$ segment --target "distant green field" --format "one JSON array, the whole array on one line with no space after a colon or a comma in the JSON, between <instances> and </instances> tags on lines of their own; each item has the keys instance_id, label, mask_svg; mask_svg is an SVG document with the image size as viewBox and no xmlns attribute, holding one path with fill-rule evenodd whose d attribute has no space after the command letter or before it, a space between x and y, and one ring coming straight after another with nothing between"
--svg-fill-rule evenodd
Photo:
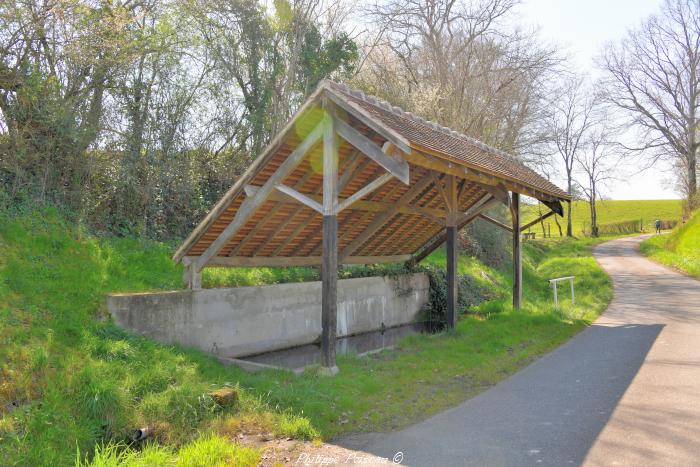
<instances>
[{"instance_id":1,"label":"distant green field","mask_svg":"<svg viewBox=\"0 0 700 467\"><path fill-rule=\"evenodd\" d=\"M606 200L597 202L598 223L603 224L641 219L646 230L652 230L654 219L669 220L680 220L682 208L682 200ZM590 225L590 212L588 203L584 201L577 201L572 203L572 218L574 234L582 234ZM523 224L535 219L538 215L537 206L523 206ZM552 235L558 235L558 230L553 218L549 217L545 222L550 224ZM559 220L564 231L566 227L566 203L565 206L565 217ZM542 228L538 225L532 227L532 231L540 233ZM543 213L548 209L543 207Z\"/></svg>"}]
</instances>

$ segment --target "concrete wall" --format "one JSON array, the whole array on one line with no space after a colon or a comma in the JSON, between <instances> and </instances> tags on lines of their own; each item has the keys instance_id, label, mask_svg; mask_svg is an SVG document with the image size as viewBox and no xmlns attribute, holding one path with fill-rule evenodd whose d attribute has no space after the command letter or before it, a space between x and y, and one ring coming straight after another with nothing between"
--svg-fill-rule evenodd
<instances>
[{"instance_id":1,"label":"concrete wall","mask_svg":"<svg viewBox=\"0 0 700 467\"><path fill-rule=\"evenodd\" d=\"M307 282L264 286L136 294L116 294L108 296L107 305L115 323L119 326L162 342L194 347L225 357L237 357L311 343L321 338L321 282ZM421 273L394 277L375 277L339 280L337 334L343 336L375 330L414 322L420 318L420 310L429 299L429 283L427 275Z\"/></svg>"}]
</instances>

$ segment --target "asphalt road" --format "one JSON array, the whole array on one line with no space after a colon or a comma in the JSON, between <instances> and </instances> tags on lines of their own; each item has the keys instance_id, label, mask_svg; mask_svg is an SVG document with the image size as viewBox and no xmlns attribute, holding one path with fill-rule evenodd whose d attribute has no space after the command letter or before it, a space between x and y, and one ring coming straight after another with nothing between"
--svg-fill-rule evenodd
<instances>
[{"instance_id":1,"label":"asphalt road","mask_svg":"<svg viewBox=\"0 0 700 467\"><path fill-rule=\"evenodd\" d=\"M422 466L624 465L629 466L657 465L661 466L700 465L700 283L641 257L637 251L640 238L624 238L604 243L595 249L596 258L614 280L615 296L608 310L591 326L554 351L480 395L422 422L398 432L358 435L341 440L339 445L391 460L400 452L403 465Z\"/></svg>"}]
</instances>

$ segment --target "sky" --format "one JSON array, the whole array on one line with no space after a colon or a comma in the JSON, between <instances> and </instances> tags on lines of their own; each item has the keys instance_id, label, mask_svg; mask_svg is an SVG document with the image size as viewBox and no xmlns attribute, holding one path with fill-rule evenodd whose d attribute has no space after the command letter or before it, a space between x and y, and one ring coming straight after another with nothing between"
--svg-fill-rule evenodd
<instances>
[{"instance_id":1,"label":"sky","mask_svg":"<svg viewBox=\"0 0 700 467\"><path fill-rule=\"evenodd\" d=\"M563 46L575 65L582 71L594 77L600 73L595 67L594 60L608 41L616 41L624 37L628 29L636 27L643 19L659 11L661 0L523 0L517 15L519 24L538 27L542 39L547 42ZM637 167L630 167L623 179L610 184L603 191L604 197L611 199L674 199L680 197L674 190L671 184L671 178L666 168L656 167L634 175L629 175L638 171Z\"/></svg>"}]
</instances>

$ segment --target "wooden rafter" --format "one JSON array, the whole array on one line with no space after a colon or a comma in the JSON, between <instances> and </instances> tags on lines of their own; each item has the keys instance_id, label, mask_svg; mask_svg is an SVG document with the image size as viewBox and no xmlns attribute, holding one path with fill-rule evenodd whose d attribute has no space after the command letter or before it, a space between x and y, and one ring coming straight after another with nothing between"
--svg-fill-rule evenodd
<instances>
[{"instance_id":1,"label":"wooden rafter","mask_svg":"<svg viewBox=\"0 0 700 467\"><path fill-rule=\"evenodd\" d=\"M362 188L346 199L339 202L338 210L339 212L349 207L369 194L388 182L393 178L393 174L387 173L382 175L366 185Z\"/></svg>"},{"instance_id":2,"label":"wooden rafter","mask_svg":"<svg viewBox=\"0 0 700 467\"><path fill-rule=\"evenodd\" d=\"M246 199L238 210L233 220L197 259L193 264L194 270L200 271L212 257L216 256L238 229L243 226L257 207L261 205L275 188L303 159L311 148L319 142L324 130L324 124L320 122L287 158L283 164L270 176L265 184L254 196Z\"/></svg>"},{"instance_id":3,"label":"wooden rafter","mask_svg":"<svg viewBox=\"0 0 700 467\"><path fill-rule=\"evenodd\" d=\"M485 211L491 208L500 202L494 198L489 193L485 197L480 200L482 202L477 201L473 207L468 210L458 224L459 230L478 217L480 213ZM426 243L422 249L411 260L411 262L417 263L421 261L436 249L446 242L446 234L443 232L435 237L430 241Z\"/></svg>"},{"instance_id":4,"label":"wooden rafter","mask_svg":"<svg viewBox=\"0 0 700 467\"><path fill-rule=\"evenodd\" d=\"M553 211L551 211L547 213L528 223L521 227L521 232L522 232L539 223L551 216L557 214Z\"/></svg>"},{"instance_id":5,"label":"wooden rafter","mask_svg":"<svg viewBox=\"0 0 700 467\"><path fill-rule=\"evenodd\" d=\"M292 188L281 184L274 187L279 191L283 193L293 199L316 211L321 214L323 214L323 206L310 197L304 194L299 192Z\"/></svg>"},{"instance_id":6,"label":"wooden rafter","mask_svg":"<svg viewBox=\"0 0 700 467\"><path fill-rule=\"evenodd\" d=\"M513 231L512 227L509 226L503 223L498 220L486 215L482 213L479 216L479 218L499 227L504 230L511 232Z\"/></svg>"},{"instance_id":7,"label":"wooden rafter","mask_svg":"<svg viewBox=\"0 0 700 467\"><path fill-rule=\"evenodd\" d=\"M411 186L407 192L389 208L377 215L367 228L350 243L340 255L340 259L350 256L371 236L378 230L392 217L396 214L398 210L409 203L433 181L427 177L423 177Z\"/></svg>"},{"instance_id":8,"label":"wooden rafter","mask_svg":"<svg viewBox=\"0 0 700 467\"><path fill-rule=\"evenodd\" d=\"M334 118L333 123L339 135L365 155L374 161L405 184L409 184L409 167L406 161L389 155L371 140L358 131L347 123L340 119Z\"/></svg>"}]
</instances>

